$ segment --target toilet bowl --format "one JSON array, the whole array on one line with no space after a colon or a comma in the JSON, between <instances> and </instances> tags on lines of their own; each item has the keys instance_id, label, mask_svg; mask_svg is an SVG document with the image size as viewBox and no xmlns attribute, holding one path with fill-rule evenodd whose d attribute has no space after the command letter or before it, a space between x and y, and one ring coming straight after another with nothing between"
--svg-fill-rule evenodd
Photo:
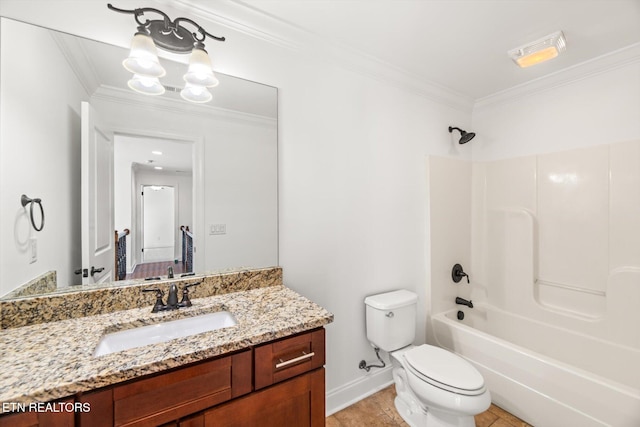
<instances>
[{"instance_id":1,"label":"toilet bowl","mask_svg":"<svg viewBox=\"0 0 640 427\"><path fill-rule=\"evenodd\" d=\"M425 344L417 346L412 345L415 335L415 309L417 302L417 294L404 290L400 290L371 296L365 299L366 311L367 337L374 346L389 353L392 363L393 375L397 394L395 405L402 418L412 427L475 427L474 416L486 410L490 406L491 398L482 376L468 361L453 353L438 347Z\"/></svg>"},{"instance_id":2,"label":"toilet bowl","mask_svg":"<svg viewBox=\"0 0 640 427\"><path fill-rule=\"evenodd\" d=\"M441 348L425 344L417 347L411 346L390 353L393 369L393 374L397 395L395 405L402 417L413 427L442 427L446 426L469 427L475 426L474 415L483 412L490 406L491 398L482 376L470 363L458 356Z\"/></svg>"}]
</instances>

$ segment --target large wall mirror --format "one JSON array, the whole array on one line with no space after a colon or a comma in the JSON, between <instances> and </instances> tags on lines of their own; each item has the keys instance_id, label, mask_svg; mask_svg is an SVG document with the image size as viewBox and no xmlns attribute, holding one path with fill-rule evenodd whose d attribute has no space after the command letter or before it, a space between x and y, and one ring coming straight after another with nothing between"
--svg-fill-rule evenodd
<instances>
[{"instance_id":1,"label":"large wall mirror","mask_svg":"<svg viewBox=\"0 0 640 427\"><path fill-rule=\"evenodd\" d=\"M13 299L21 288L28 287L34 292L60 292L129 283L133 278L166 277L170 266L176 277L187 272L201 273L273 266L278 265L277 206L277 88L218 73L219 85L211 90L214 99L206 104L193 104L179 97L188 57L159 53L167 75L160 80L167 90L162 96L141 95L126 87L131 75L121 65L129 50L2 17L0 23L0 296ZM44 219L43 231L37 231L31 220L31 205L21 206L21 195L42 199L43 219L38 205L34 210L36 226ZM183 239L187 226L194 243L190 267L186 262ZM124 271L118 272L117 232L125 236L126 250L120 249Z\"/></svg>"}]
</instances>

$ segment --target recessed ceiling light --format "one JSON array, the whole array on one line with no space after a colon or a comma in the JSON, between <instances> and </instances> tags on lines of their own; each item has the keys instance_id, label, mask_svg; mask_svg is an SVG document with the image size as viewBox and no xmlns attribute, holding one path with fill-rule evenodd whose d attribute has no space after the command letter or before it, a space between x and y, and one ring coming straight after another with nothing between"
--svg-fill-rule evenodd
<instances>
[{"instance_id":1,"label":"recessed ceiling light","mask_svg":"<svg viewBox=\"0 0 640 427\"><path fill-rule=\"evenodd\" d=\"M151 153L155 155L161 155L164 154L160 151L152 151Z\"/></svg>"},{"instance_id":2,"label":"recessed ceiling light","mask_svg":"<svg viewBox=\"0 0 640 427\"><path fill-rule=\"evenodd\" d=\"M566 41L561 30L523 46L508 51L509 57L517 64L523 68L531 66L554 58L566 49Z\"/></svg>"},{"instance_id":3,"label":"recessed ceiling light","mask_svg":"<svg viewBox=\"0 0 640 427\"><path fill-rule=\"evenodd\" d=\"M164 168L160 166L155 166L154 169L158 170L162 170Z\"/></svg>"}]
</instances>

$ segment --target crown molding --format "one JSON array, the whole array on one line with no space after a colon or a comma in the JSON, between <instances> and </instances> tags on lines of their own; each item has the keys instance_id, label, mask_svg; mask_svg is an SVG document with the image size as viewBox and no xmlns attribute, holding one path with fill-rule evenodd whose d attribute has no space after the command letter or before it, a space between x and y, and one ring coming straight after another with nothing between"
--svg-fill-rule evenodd
<instances>
[{"instance_id":1,"label":"crown molding","mask_svg":"<svg viewBox=\"0 0 640 427\"><path fill-rule=\"evenodd\" d=\"M193 104L173 96L151 97L144 95L140 95L128 89L118 88L107 86L100 86L91 97L103 101L142 108L147 111L182 115L190 117L199 117L205 120L210 120L213 118L227 124L249 125L271 129L277 129L277 119L213 106Z\"/></svg>"},{"instance_id":2,"label":"crown molding","mask_svg":"<svg viewBox=\"0 0 640 427\"><path fill-rule=\"evenodd\" d=\"M548 90L571 84L581 80L611 71L618 68L640 62L640 42L626 47L545 76L513 87L479 99L475 103L474 110L485 108L514 101Z\"/></svg>"},{"instance_id":3,"label":"crown molding","mask_svg":"<svg viewBox=\"0 0 640 427\"><path fill-rule=\"evenodd\" d=\"M215 2L215 11L205 3L192 0L172 0L170 6L193 13L217 25L225 27L272 45L292 51L306 61L319 61L343 68L424 97L433 101L470 113L474 103L473 99L443 86L411 74L394 65L340 44L328 40L301 28L290 22L265 13L237 0L221 0Z\"/></svg>"}]
</instances>

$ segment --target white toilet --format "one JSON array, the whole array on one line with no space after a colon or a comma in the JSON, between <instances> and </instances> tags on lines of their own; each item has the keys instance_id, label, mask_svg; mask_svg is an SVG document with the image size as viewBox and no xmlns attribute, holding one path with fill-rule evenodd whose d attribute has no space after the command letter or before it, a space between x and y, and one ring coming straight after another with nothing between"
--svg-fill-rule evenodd
<instances>
[{"instance_id":1,"label":"white toilet","mask_svg":"<svg viewBox=\"0 0 640 427\"><path fill-rule=\"evenodd\" d=\"M402 418L412 427L475 427L474 415L487 410L491 402L491 398L482 376L470 363L457 355L441 348L429 345L414 346L417 295L407 290L400 290L371 296L365 298L367 339L376 347L390 354L397 395L395 405Z\"/></svg>"}]
</instances>

